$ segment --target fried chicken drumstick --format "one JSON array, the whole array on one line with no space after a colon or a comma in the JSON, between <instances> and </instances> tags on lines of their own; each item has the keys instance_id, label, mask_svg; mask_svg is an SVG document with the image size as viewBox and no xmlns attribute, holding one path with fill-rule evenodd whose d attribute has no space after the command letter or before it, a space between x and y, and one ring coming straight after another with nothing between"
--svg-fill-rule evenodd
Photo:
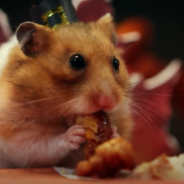
<instances>
[{"instance_id":1,"label":"fried chicken drumstick","mask_svg":"<svg viewBox=\"0 0 184 184\"><path fill-rule=\"evenodd\" d=\"M101 178L112 177L121 169L125 169L132 170L134 167L133 151L132 150L131 144L119 136L118 138L114 138L98 146L95 150L95 154L88 160L83 161L79 162L76 168L76 174L80 176L94 177Z\"/></svg>"},{"instance_id":2,"label":"fried chicken drumstick","mask_svg":"<svg viewBox=\"0 0 184 184\"><path fill-rule=\"evenodd\" d=\"M100 111L93 114L81 117L78 117L75 123L76 124L81 125L84 127L85 131L85 137L87 141L86 145L84 149L86 159L87 159L91 158L92 154L93 156L95 152L95 148L99 145L110 139L112 132L111 133L111 128L110 121L106 113L102 111Z\"/></svg>"},{"instance_id":3,"label":"fried chicken drumstick","mask_svg":"<svg viewBox=\"0 0 184 184\"><path fill-rule=\"evenodd\" d=\"M134 168L134 164L133 153L132 148L129 142L120 137L112 139L110 139L112 133L111 128L110 121L106 113L101 111L91 115L80 117L76 120L76 124L82 125L86 131L85 135L87 142L85 148L85 156L87 160L79 162L76 168L76 174L80 176L96 177L101 178L108 177L112 177L121 169L128 169L130 170Z\"/></svg>"}]
</instances>

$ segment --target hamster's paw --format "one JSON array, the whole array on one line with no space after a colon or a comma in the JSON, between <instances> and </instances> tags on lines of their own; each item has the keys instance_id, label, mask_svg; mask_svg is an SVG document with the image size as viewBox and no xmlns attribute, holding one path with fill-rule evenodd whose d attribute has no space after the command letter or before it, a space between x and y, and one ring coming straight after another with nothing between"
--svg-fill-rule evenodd
<instances>
[{"instance_id":1,"label":"hamster's paw","mask_svg":"<svg viewBox=\"0 0 184 184\"><path fill-rule=\"evenodd\" d=\"M63 135L66 148L70 150L77 149L79 148L81 143L85 142L85 136L84 138L85 132L84 128L80 125L73 125L73 126L69 128L65 134Z\"/></svg>"},{"instance_id":2,"label":"hamster's paw","mask_svg":"<svg viewBox=\"0 0 184 184\"><path fill-rule=\"evenodd\" d=\"M116 126L112 126L111 129L112 133L111 138L115 138L120 137L119 133L117 131L117 127Z\"/></svg>"}]
</instances>

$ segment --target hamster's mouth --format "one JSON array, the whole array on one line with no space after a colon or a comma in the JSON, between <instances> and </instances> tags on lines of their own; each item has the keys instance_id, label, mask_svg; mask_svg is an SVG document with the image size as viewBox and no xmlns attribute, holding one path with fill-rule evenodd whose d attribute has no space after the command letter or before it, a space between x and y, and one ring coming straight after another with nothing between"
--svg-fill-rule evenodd
<instances>
[{"instance_id":1,"label":"hamster's mouth","mask_svg":"<svg viewBox=\"0 0 184 184\"><path fill-rule=\"evenodd\" d=\"M71 126L75 125L78 119L86 117L98 116L100 120L102 116L107 116L107 113L105 111L99 110L101 111L97 111L90 114L76 114L72 116L65 118L65 121L66 125L70 127Z\"/></svg>"}]
</instances>

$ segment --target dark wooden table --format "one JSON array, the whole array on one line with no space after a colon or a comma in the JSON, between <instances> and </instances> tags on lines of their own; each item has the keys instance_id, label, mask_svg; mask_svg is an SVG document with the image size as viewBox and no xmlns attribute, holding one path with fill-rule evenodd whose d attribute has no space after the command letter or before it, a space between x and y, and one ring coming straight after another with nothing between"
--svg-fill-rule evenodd
<instances>
[{"instance_id":1,"label":"dark wooden table","mask_svg":"<svg viewBox=\"0 0 184 184\"><path fill-rule=\"evenodd\" d=\"M74 180L65 178L61 176L52 168L45 168L41 169L0 169L0 184L49 184L98 184L179 184L183 184L184 182L180 181L161 181L157 180L151 181L137 181L133 180L117 179L104 179L92 181L93 180Z\"/></svg>"}]
</instances>

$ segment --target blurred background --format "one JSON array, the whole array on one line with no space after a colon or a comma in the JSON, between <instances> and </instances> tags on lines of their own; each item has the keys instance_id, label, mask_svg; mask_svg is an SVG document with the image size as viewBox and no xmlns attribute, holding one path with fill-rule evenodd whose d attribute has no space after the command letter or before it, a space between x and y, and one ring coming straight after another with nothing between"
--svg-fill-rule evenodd
<instances>
[{"instance_id":1,"label":"blurred background","mask_svg":"<svg viewBox=\"0 0 184 184\"><path fill-rule=\"evenodd\" d=\"M184 11L183 7L179 1L164 0L160 1L156 0L152 0L148 1L144 0L140 1L132 0L113 0L111 3L115 10L115 21L119 22L127 17L134 15L142 15L147 17L151 20L154 25L155 29L155 40L154 49L157 54L167 60L170 60L176 57L178 57L184 60L184 41L183 43L184 37ZM0 0L0 6L7 14L9 18L12 29L15 30L20 23L24 21L31 20L31 17L29 13L29 9L33 4L37 4L41 2L41 0L28 0L24 1L16 0L12 1L8 0Z\"/></svg>"},{"instance_id":2,"label":"blurred background","mask_svg":"<svg viewBox=\"0 0 184 184\"><path fill-rule=\"evenodd\" d=\"M159 58L159 62L163 63L165 65L175 58L179 58L184 63L184 9L180 2L174 1L164 0L160 1L154 0L145 1L129 0L128 1L122 0L114 0L109 3L114 12L114 20L117 25L124 20L132 16L142 16L147 18L153 24L154 32L154 36L152 46L151 48L153 53ZM41 2L41 0L32 0L20 1L16 0L12 1L8 0L0 0L0 7L7 15L9 19L10 25L13 32L15 31L19 24L25 21L32 21L29 11L32 5L37 4ZM176 115L178 113L175 113L176 110L172 107L173 112L167 125L168 125L169 133L173 134L177 139L181 146L182 151L184 148L184 117L183 119ZM168 96L172 96L174 94L167 94ZM183 104L183 115L184 113L184 102ZM180 82L180 87L182 84ZM93 1L99 1L95 0Z\"/></svg>"}]
</instances>

